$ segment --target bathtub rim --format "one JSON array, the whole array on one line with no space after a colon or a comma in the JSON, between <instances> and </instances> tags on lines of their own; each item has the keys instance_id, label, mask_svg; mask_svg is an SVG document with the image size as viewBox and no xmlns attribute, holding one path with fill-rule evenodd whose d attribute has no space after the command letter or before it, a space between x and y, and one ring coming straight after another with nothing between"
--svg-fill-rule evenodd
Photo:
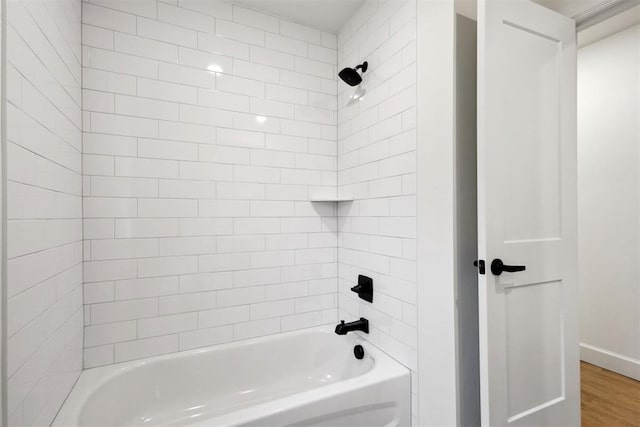
<instances>
[{"instance_id":1,"label":"bathtub rim","mask_svg":"<svg viewBox=\"0 0 640 427\"><path fill-rule=\"evenodd\" d=\"M268 416L290 409L304 403L329 397L347 391L352 391L386 381L405 376L410 379L410 370L395 359L375 346L359 335L353 334L342 338L349 340L349 346L362 345L368 355L374 359L372 368L361 375L326 385L280 397L214 416L191 424L195 426L210 426L213 419L222 423L235 422L247 422L259 418L257 414ZM51 427L79 427L78 421L82 410L89 397L103 385L114 378L142 366L165 360L187 358L199 354L219 351L312 333L334 334L333 326L325 325L241 340L199 348L112 364L83 370L79 378L69 394L53 422Z\"/></svg>"}]
</instances>

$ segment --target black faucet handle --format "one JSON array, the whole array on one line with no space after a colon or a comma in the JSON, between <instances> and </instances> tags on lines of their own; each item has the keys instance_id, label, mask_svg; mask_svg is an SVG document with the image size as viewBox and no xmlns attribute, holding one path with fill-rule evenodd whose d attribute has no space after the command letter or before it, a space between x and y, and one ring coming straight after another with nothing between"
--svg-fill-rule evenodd
<instances>
[{"instance_id":1,"label":"black faucet handle","mask_svg":"<svg viewBox=\"0 0 640 427\"><path fill-rule=\"evenodd\" d=\"M350 288L352 292L358 293L359 298L371 303L373 302L373 283L372 279L366 276L360 275L358 277L358 284Z\"/></svg>"}]
</instances>

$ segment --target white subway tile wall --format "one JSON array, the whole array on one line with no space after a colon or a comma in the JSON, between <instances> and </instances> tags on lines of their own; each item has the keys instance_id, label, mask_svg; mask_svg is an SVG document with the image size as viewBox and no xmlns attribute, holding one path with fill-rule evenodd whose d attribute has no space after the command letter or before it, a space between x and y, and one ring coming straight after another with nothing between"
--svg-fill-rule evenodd
<instances>
[{"instance_id":1,"label":"white subway tile wall","mask_svg":"<svg viewBox=\"0 0 640 427\"><path fill-rule=\"evenodd\" d=\"M82 165L81 54L81 0L59 0L37 1L8 0L7 5L7 105L7 250L8 254L7 321L8 418L10 426L49 426L82 369L83 328L82 291ZM106 166L87 159L92 168L103 171Z\"/></svg>"},{"instance_id":2,"label":"white subway tile wall","mask_svg":"<svg viewBox=\"0 0 640 427\"><path fill-rule=\"evenodd\" d=\"M220 0L130 1L91 0L83 4L83 44L84 158L84 238L85 368L195 348L337 321L337 214L335 204L312 204L309 200L315 192L335 191L337 180L337 127L336 36ZM81 191L65 175L60 191ZM388 224L409 233L403 224Z\"/></svg>"},{"instance_id":3,"label":"white subway tile wall","mask_svg":"<svg viewBox=\"0 0 640 427\"><path fill-rule=\"evenodd\" d=\"M360 101L353 103L350 98L355 89L339 81L338 108L338 185L340 193L354 195L353 203L339 203L339 314L341 318L354 319L363 316L370 320L372 329L366 338L412 370L412 386L414 425L417 425L417 327L416 302L417 298L416 235L416 152L415 108L416 104L416 0L368 0L350 19L338 36L338 68L354 67L366 60L369 66L362 84L367 93ZM375 290L373 304L362 301L349 289L354 286L358 273L373 277Z\"/></svg>"}]
</instances>

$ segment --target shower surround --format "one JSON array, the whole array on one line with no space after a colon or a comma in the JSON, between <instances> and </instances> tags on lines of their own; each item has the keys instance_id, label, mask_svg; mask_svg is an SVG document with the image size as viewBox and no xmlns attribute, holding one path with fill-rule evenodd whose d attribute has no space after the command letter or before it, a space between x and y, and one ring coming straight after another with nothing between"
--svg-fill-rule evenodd
<instances>
[{"instance_id":1,"label":"shower surround","mask_svg":"<svg viewBox=\"0 0 640 427\"><path fill-rule=\"evenodd\" d=\"M364 337L416 373L415 154L415 0L367 0L337 36L220 0L54 0L50 1L8 0L8 236L9 258L8 321L9 425L49 425L82 369L155 356L363 317L371 320L370 334ZM337 80L337 69L353 67L365 60L370 64L362 82L367 94L359 103L348 103L354 89ZM362 302L349 290L359 273L374 277L374 304ZM353 202L310 202L337 191L355 197ZM412 377L415 423L417 379Z\"/></svg>"},{"instance_id":2,"label":"shower surround","mask_svg":"<svg viewBox=\"0 0 640 427\"><path fill-rule=\"evenodd\" d=\"M324 193L336 187L336 58L336 37L227 2L200 0L118 2L97 0L83 3L84 235L85 368L335 322L337 318L337 219L334 203L309 203L314 193Z\"/></svg>"},{"instance_id":3,"label":"shower surround","mask_svg":"<svg viewBox=\"0 0 640 427\"><path fill-rule=\"evenodd\" d=\"M353 67L366 59L368 66L363 85L368 92L357 104L348 102L355 89L341 83L338 87L338 193L354 195L354 203L339 203L339 317L347 319L367 317L372 327L367 339L412 370L413 423L418 426L417 327L416 204L416 0L367 1L350 19L338 35L338 68ZM373 277L374 285L373 305L361 300L349 289L356 284L358 273Z\"/></svg>"},{"instance_id":4,"label":"shower surround","mask_svg":"<svg viewBox=\"0 0 640 427\"><path fill-rule=\"evenodd\" d=\"M83 313L82 306L82 145L80 12L80 0L23 1L9 0L6 4L6 73L7 103L1 107L6 108L7 162L7 296L6 329L7 398L6 415L10 426L49 425L78 377L82 368Z\"/></svg>"}]
</instances>

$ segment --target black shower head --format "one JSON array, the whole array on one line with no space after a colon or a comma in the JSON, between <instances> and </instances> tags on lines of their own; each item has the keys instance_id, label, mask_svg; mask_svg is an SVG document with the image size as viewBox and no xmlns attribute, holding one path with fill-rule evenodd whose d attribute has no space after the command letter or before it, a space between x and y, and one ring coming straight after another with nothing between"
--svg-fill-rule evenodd
<instances>
[{"instance_id":1,"label":"black shower head","mask_svg":"<svg viewBox=\"0 0 640 427\"><path fill-rule=\"evenodd\" d=\"M346 68L342 69L339 73L339 77L346 83L351 86L356 86L362 82L362 76L358 73L358 69L362 69L362 73L366 72L369 64L365 61L363 64L359 65L354 68Z\"/></svg>"}]
</instances>

